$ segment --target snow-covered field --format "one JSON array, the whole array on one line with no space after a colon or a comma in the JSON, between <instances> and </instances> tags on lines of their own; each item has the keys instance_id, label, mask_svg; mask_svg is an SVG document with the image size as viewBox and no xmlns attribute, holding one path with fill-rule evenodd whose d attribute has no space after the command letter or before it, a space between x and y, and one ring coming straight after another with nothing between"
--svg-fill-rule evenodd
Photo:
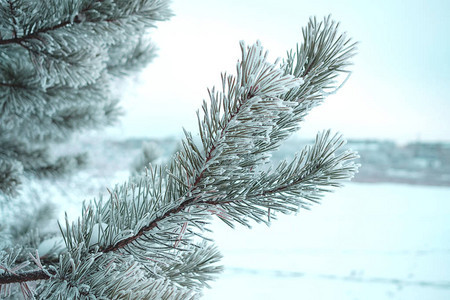
<instances>
[{"instance_id":1,"label":"snow-covered field","mask_svg":"<svg viewBox=\"0 0 450 300\"><path fill-rule=\"evenodd\" d=\"M205 299L219 300L224 299L341 299L346 300L369 299L450 299L450 187L417 186L401 184L347 183L344 187L325 197L321 205L317 205L310 211L302 210L295 216L281 216L268 227L256 223L251 230L240 226L233 230L219 221L213 224L213 236L224 257L222 262L226 271L212 284L212 288L204 291ZM46 179L37 183L32 181L24 185L30 187L34 194L44 199L60 199L58 204L69 212L69 219L74 220L80 212L80 201L98 196L99 191L107 195L106 188L127 180L133 160L140 151L141 141L129 142L94 143L101 146L79 146L89 149L93 164L73 175L58 180ZM61 210L58 214L61 220L64 214ZM18 206L22 211L26 206Z\"/></svg>"},{"instance_id":2,"label":"snow-covered field","mask_svg":"<svg viewBox=\"0 0 450 300\"><path fill-rule=\"evenodd\" d=\"M209 290L205 290L205 299L396 299L450 299L450 187L431 187L394 184L371 184L351 183L324 198L323 204L308 211L302 211L296 216L281 216L268 228L263 225L256 225L250 230L240 227L233 230L220 223L214 224L215 239L224 256L225 271Z\"/></svg>"}]
</instances>

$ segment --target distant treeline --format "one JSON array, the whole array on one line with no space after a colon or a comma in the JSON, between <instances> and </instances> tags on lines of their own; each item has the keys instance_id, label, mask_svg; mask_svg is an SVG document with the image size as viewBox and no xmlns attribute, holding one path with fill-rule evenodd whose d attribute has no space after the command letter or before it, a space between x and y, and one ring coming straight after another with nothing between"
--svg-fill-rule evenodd
<instances>
[{"instance_id":1,"label":"distant treeline","mask_svg":"<svg viewBox=\"0 0 450 300\"><path fill-rule=\"evenodd\" d=\"M417 142L401 145L391 141L367 140L349 140L345 148L358 151L360 156L359 161L361 166L353 181L360 182L390 182L427 185L450 186L450 143L433 143ZM128 168L132 169L132 161L144 151L143 145L149 142L157 146L161 158L156 162L162 162L173 154L180 146L176 138L156 139L144 139L137 138L125 140L109 140L102 144L95 141L85 141L84 149L90 149L89 152L96 157L93 168L103 169L105 165L112 165L108 162L115 161L111 171L123 170ZM272 155L275 163L283 159L289 159L288 155L299 151L308 144L312 144L312 141L303 140L292 138L285 143L280 150ZM95 155L100 153L109 153L107 155ZM129 154L124 157L124 153Z\"/></svg>"},{"instance_id":2,"label":"distant treeline","mask_svg":"<svg viewBox=\"0 0 450 300\"><path fill-rule=\"evenodd\" d=\"M360 182L391 182L415 184L427 185L450 186L450 143L433 143L417 142L401 145L391 141L365 140L349 140L346 147L357 151L360 155L359 162L361 166L353 181ZM308 144L308 141L292 140L287 150L291 151L295 147ZM278 160L283 158L283 153L289 153L282 148L274 159Z\"/></svg>"},{"instance_id":3,"label":"distant treeline","mask_svg":"<svg viewBox=\"0 0 450 300\"><path fill-rule=\"evenodd\" d=\"M432 185L450 186L450 143L432 143L416 142L403 145L398 145L394 142L376 141L353 140L348 142L348 147L358 151L360 155L360 162L362 166L359 173L355 178L355 181L370 182L398 182L415 184Z\"/></svg>"}]
</instances>

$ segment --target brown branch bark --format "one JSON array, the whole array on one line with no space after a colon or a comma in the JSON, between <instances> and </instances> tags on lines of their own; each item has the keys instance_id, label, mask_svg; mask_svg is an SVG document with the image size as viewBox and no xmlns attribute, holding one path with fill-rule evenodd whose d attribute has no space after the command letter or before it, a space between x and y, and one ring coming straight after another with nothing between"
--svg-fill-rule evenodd
<instances>
[{"instance_id":1,"label":"brown branch bark","mask_svg":"<svg viewBox=\"0 0 450 300\"><path fill-rule=\"evenodd\" d=\"M0 275L0 285L5 284L18 283L30 281L42 280L46 280L50 279L50 277L47 273L42 270L38 270L36 271L30 271L19 273L13 273Z\"/></svg>"},{"instance_id":2,"label":"brown branch bark","mask_svg":"<svg viewBox=\"0 0 450 300\"><path fill-rule=\"evenodd\" d=\"M17 88L25 88L27 87L18 84L14 84L8 83L0 82L0 86L8 87Z\"/></svg>"}]
</instances>

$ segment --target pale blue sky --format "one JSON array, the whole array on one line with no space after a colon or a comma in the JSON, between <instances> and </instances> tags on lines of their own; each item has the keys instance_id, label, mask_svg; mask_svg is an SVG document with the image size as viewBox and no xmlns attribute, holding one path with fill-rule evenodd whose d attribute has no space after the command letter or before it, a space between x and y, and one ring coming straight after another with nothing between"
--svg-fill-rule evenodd
<instances>
[{"instance_id":1,"label":"pale blue sky","mask_svg":"<svg viewBox=\"0 0 450 300\"><path fill-rule=\"evenodd\" d=\"M161 24L153 33L154 40L160 49L159 56L142 74L138 83L132 85L131 91L125 98L123 104L127 112L116 132L129 136L160 136L180 134L182 125L195 131L195 111L207 95L206 88L218 84L221 71L234 71L236 61L239 57L239 39L251 44L258 38L273 57L284 56L287 50L294 47L301 37L301 29L308 21L309 16L323 17L331 13L333 18L341 22L341 29L354 39L360 42L358 55L354 59L353 74L345 86L336 95L332 96L320 107L314 110L307 119L300 134L307 138L313 137L318 130L329 128L342 132L347 138L367 138L394 139L402 142L416 140L450 140L450 39L450 1L304 1L282 0L273 1L243 0L192 0L188 1L174 0L172 7L176 14L172 20Z\"/></svg>"}]
</instances>

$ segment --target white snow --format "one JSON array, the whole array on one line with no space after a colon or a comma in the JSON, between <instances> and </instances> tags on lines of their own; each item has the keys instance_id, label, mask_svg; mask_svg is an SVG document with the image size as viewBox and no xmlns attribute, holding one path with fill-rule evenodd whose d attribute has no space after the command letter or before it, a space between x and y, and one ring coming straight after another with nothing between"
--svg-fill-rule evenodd
<instances>
[{"instance_id":1,"label":"white snow","mask_svg":"<svg viewBox=\"0 0 450 300\"><path fill-rule=\"evenodd\" d=\"M96 223L98 224L94 224L90 238L89 243L89 247L95 246L95 245L99 244L100 239L104 232L108 226L106 223Z\"/></svg>"},{"instance_id":2,"label":"white snow","mask_svg":"<svg viewBox=\"0 0 450 300\"><path fill-rule=\"evenodd\" d=\"M58 252L64 249L65 247L64 239L60 236L56 236L48 239L43 240L39 245L37 250L41 258L42 257L43 257L50 253L53 253Z\"/></svg>"},{"instance_id":3,"label":"white snow","mask_svg":"<svg viewBox=\"0 0 450 300\"><path fill-rule=\"evenodd\" d=\"M431 187L394 184L358 184L352 183L325 197L323 203L309 211L302 211L296 216L280 216L269 228L258 224L251 230L241 227L233 230L218 222L213 225L214 237L224 257L225 271L218 280L212 283L212 289L205 291L205 299L378 299L450 299L450 187Z\"/></svg>"}]
</instances>

